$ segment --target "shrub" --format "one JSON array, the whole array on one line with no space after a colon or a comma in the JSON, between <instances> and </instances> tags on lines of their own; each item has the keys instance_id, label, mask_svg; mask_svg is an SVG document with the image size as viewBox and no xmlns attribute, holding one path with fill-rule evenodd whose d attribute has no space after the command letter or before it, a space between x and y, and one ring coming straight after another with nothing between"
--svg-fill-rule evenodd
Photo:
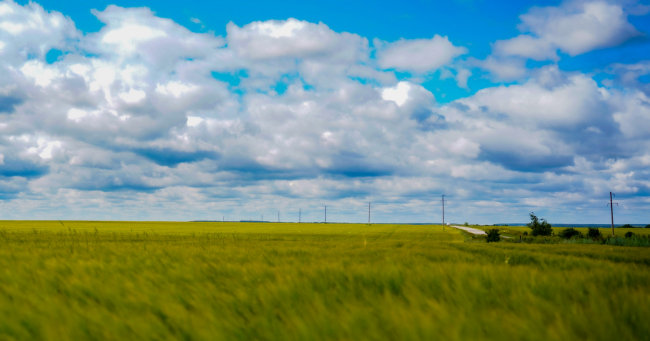
<instances>
[{"instance_id":1,"label":"shrub","mask_svg":"<svg viewBox=\"0 0 650 341\"><path fill-rule=\"evenodd\" d=\"M553 232L552 227L545 219L538 219L538 217L534 215L534 211L530 213L531 223L527 224L527 226L532 229L531 236L551 236Z\"/></svg>"},{"instance_id":2,"label":"shrub","mask_svg":"<svg viewBox=\"0 0 650 341\"><path fill-rule=\"evenodd\" d=\"M624 234L625 238L630 238L636 235L633 232L629 231L628 232Z\"/></svg>"},{"instance_id":3,"label":"shrub","mask_svg":"<svg viewBox=\"0 0 650 341\"><path fill-rule=\"evenodd\" d=\"M560 238L553 236L543 236L533 237L529 236L527 237L523 237L522 240L523 243L540 244L558 244L564 240Z\"/></svg>"},{"instance_id":4,"label":"shrub","mask_svg":"<svg viewBox=\"0 0 650 341\"><path fill-rule=\"evenodd\" d=\"M573 228L567 228L559 233L558 235L562 238L567 239L569 239L573 237L583 237L582 233L577 230Z\"/></svg>"},{"instance_id":5,"label":"shrub","mask_svg":"<svg viewBox=\"0 0 650 341\"><path fill-rule=\"evenodd\" d=\"M528 232L526 231L524 231L523 234L523 236L528 236Z\"/></svg>"},{"instance_id":6,"label":"shrub","mask_svg":"<svg viewBox=\"0 0 650 341\"><path fill-rule=\"evenodd\" d=\"M468 222L466 222L465 221L464 226L469 226Z\"/></svg>"},{"instance_id":7,"label":"shrub","mask_svg":"<svg viewBox=\"0 0 650 341\"><path fill-rule=\"evenodd\" d=\"M498 229L494 228L487 231L487 235L486 239L488 243L491 242L496 242L500 241L500 234Z\"/></svg>"},{"instance_id":8,"label":"shrub","mask_svg":"<svg viewBox=\"0 0 650 341\"><path fill-rule=\"evenodd\" d=\"M590 238L595 239L602 239L603 236L598 228L588 228L587 236Z\"/></svg>"},{"instance_id":9,"label":"shrub","mask_svg":"<svg viewBox=\"0 0 650 341\"><path fill-rule=\"evenodd\" d=\"M604 240L604 243L608 245L623 246L649 247L650 247L650 239L646 236L633 235L633 236L625 238L617 237L610 237Z\"/></svg>"}]
</instances>

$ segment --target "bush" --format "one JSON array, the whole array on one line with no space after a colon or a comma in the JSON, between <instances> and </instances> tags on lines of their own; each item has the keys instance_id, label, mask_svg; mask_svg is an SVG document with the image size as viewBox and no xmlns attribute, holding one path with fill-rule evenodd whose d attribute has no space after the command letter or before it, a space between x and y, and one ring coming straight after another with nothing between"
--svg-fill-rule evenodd
<instances>
[{"instance_id":1,"label":"bush","mask_svg":"<svg viewBox=\"0 0 650 341\"><path fill-rule=\"evenodd\" d=\"M647 247L650 247L650 237L646 236L633 235L633 236L627 238L615 237L610 237L604 240L604 243L608 245L623 246Z\"/></svg>"},{"instance_id":2,"label":"bush","mask_svg":"<svg viewBox=\"0 0 650 341\"><path fill-rule=\"evenodd\" d=\"M534 237L529 236L525 237L522 237L522 242L524 243L537 244L558 244L560 243L564 240L560 238L555 236L542 236Z\"/></svg>"},{"instance_id":3,"label":"bush","mask_svg":"<svg viewBox=\"0 0 650 341\"><path fill-rule=\"evenodd\" d=\"M594 239L602 239L603 236L598 228L588 228L587 237Z\"/></svg>"},{"instance_id":4,"label":"bush","mask_svg":"<svg viewBox=\"0 0 650 341\"><path fill-rule=\"evenodd\" d=\"M500 234L498 229L494 228L487 231L487 235L486 239L488 243L491 242L499 242L500 240Z\"/></svg>"},{"instance_id":5,"label":"bush","mask_svg":"<svg viewBox=\"0 0 650 341\"><path fill-rule=\"evenodd\" d=\"M583 237L582 233L577 230L573 228L567 228L559 233L558 235L562 238L567 239L569 239L573 237Z\"/></svg>"},{"instance_id":6,"label":"bush","mask_svg":"<svg viewBox=\"0 0 650 341\"><path fill-rule=\"evenodd\" d=\"M633 232L629 231L628 232L624 234L625 238L630 238L636 235Z\"/></svg>"},{"instance_id":7,"label":"bush","mask_svg":"<svg viewBox=\"0 0 650 341\"><path fill-rule=\"evenodd\" d=\"M523 236L528 236L528 232L526 231L524 231L523 234Z\"/></svg>"},{"instance_id":8,"label":"bush","mask_svg":"<svg viewBox=\"0 0 650 341\"><path fill-rule=\"evenodd\" d=\"M538 219L538 217L534 215L534 211L530 213L531 223L527 224L527 226L532 229L531 236L551 236L553 232L552 227L545 219Z\"/></svg>"}]
</instances>

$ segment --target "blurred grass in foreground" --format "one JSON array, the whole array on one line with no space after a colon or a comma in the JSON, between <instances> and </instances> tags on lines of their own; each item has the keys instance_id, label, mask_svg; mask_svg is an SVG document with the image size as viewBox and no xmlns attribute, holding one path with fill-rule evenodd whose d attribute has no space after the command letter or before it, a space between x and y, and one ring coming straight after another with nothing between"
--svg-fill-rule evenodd
<instances>
[{"instance_id":1,"label":"blurred grass in foreground","mask_svg":"<svg viewBox=\"0 0 650 341\"><path fill-rule=\"evenodd\" d=\"M350 340L367 339L448 340L495 339L558 340L580 339L601 340L637 340L650 338L650 252L645 248L566 244L552 245L498 243L463 243L464 237L455 229L432 226L341 224L65 222L0 222L0 340L85 340L172 339L195 340Z\"/></svg>"}]
</instances>

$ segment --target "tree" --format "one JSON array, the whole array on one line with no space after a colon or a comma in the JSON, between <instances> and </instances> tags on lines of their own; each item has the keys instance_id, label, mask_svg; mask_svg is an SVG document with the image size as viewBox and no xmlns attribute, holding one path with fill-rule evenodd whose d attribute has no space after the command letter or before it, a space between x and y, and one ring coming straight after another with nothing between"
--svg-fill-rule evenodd
<instances>
[{"instance_id":1,"label":"tree","mask_svg":"<svg viewBox=\"0 0 650 341\"><path fill-rule=\"evenodd\" d=\"M618 226L620 228L635 228L635 227L629 224L624 224L626 225Z\"/></svg>"},{"instance_id":2,"label":"tree","mask_svg":"<svg viewBox=\"0 0 650 341\"><path fill-rule=\"evenodd\" d=\"M553 232L551 224L544 219L540 219L531 211L530 216L531 222L527 226L532 229L531 236L550 236Z\"/></svg>"},{"instance_id":3,"label":"tree","mask_svg":"<svg viewBox=\"0 0 650 341\"><path fill-rule=\"evenodd\" d=\"M590 238L595 239L602 239L602 235L599 229L597 228L590 228L592 227L588 228L587 236Z\"/></svg>"},{"instance_id":4,"label":"tree","mask_svg":"<svg viewBox=\"0 0 650 341\"><path fill-rule=\"evenodd\" d=\"M575 236L582 237L582 233L577 230L573 228L568 228L566 229L565 229L558 234L561 237L565 239L569 239Z\"/></svg>"},{"instance_id":5,"label":"tree","mask_svg":"<svg viewBox=\"0 0 650 341\"><path fill-rule=\"evenodd\" d=\"M629 231L626 233L625 234L625 238L631 238L635 236L635 234L633 232Z\"/></svg>"},{"instance_id":6,"label":"tree","mask_svg":"<svg viewBox=\"0 0 650 341\"><path fill-rule=\"evenodd\" d=\"M491 242L499 242L500 240L500 234L498 229L494 228L487 231L487 237L486 239L488 243Z\"/></svg>"}]
</instances>

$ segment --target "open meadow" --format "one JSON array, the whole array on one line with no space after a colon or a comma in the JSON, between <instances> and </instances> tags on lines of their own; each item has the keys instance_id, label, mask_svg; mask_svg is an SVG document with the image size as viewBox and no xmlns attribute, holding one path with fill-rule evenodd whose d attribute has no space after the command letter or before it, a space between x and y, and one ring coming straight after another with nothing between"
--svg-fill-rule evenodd
<instances>
[{"instance_id":1,"label":"open meadow","mask_svg":"<svg viewBox=\"0 0 650 341\"><path fill-rule=\"evenodd\" d=\"M381 340L474 340L479 339L572 340L631 340L650 339L650 248L579 244L467 243L462 233L450 227L427 225L276 223L168 223L162 222L0 221L0 340Z\"/></svg>"}]
</instances>

